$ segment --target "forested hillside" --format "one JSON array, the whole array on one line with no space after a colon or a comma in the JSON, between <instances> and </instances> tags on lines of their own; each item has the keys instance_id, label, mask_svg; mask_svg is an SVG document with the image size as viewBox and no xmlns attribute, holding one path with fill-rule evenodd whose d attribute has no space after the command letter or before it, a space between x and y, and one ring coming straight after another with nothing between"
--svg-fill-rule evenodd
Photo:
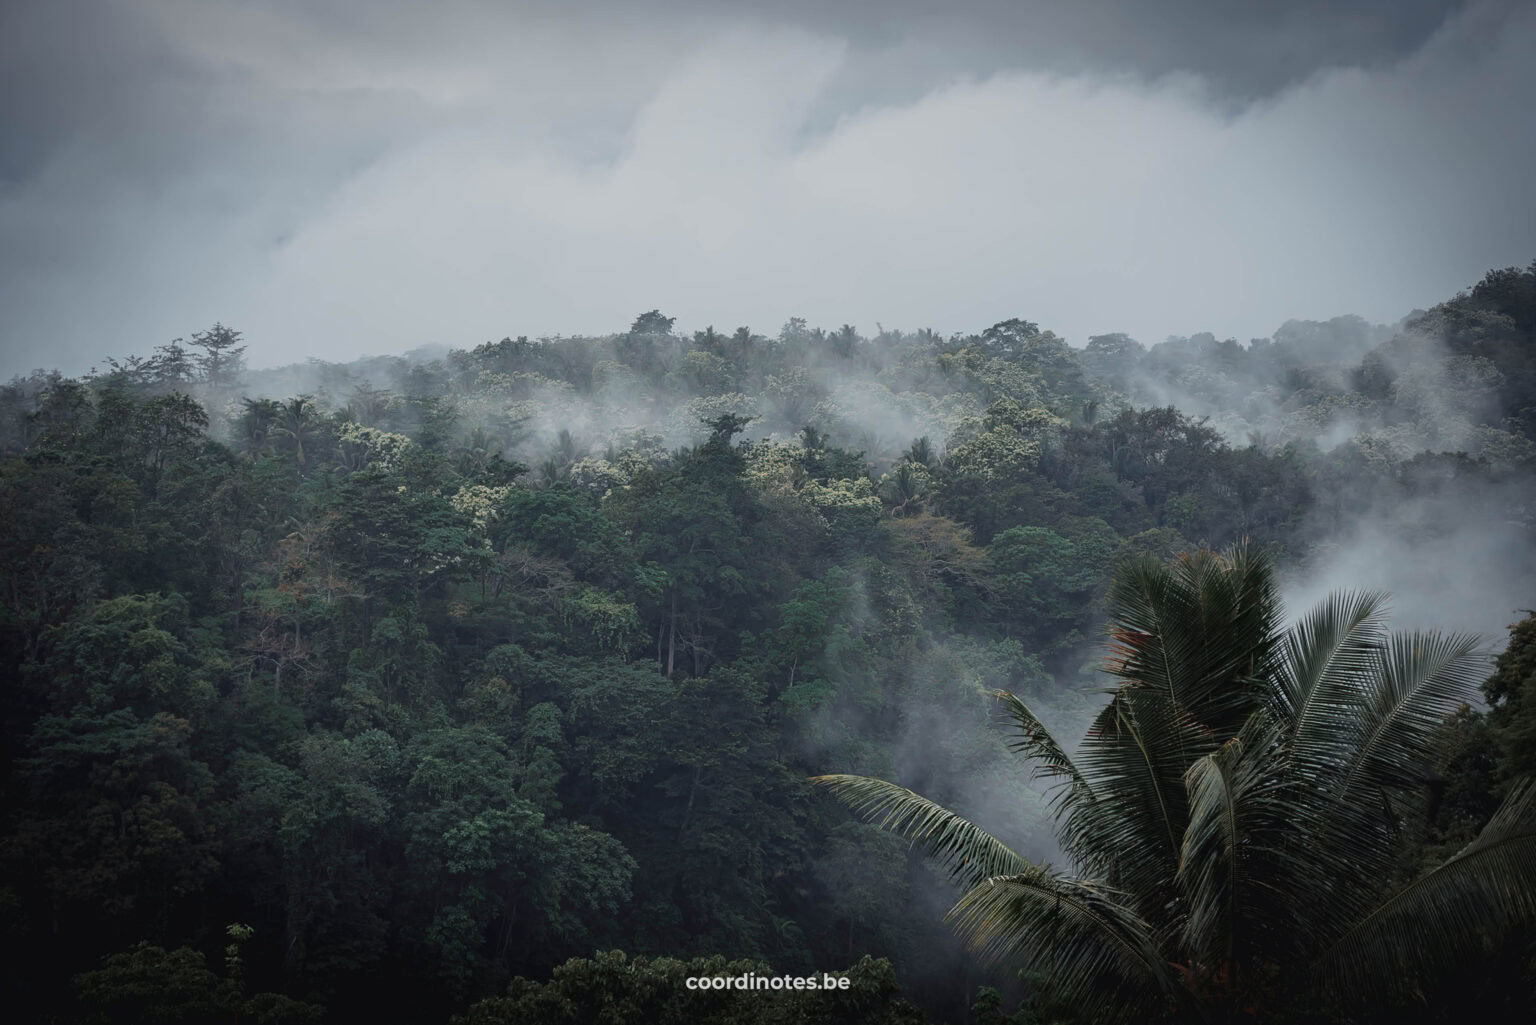
<instances>
[{"instance_id":1,"label":"forested hillside","mask_svg":"<svg viewBox=\"0 0 1536 1025\"><path fill-rule=\"evenodd\" d=\"M254 370L263 341L221 325L74 379L38 372L0 393L0 653L4 669L0 916L6 989L43 995L28 1020L577 1021L579 993L633 990L633 1020L658 1020L686 960L755 961L778 972L851 971L857 986L833 1011L808 996L664 1010L673 1020L1090 1021L1044 978L972 959L942 919L957 895L942 870L812 786L808 776L844 772L892 779L989 826L1026 858L1065 867L1042 782L1013 753L990 690L1014 693L1061 737L1077 738L1105 702L1102 667L1111 581L1129 566L1247 540L1299 598L1418 552L1416 588L1394 596L1407 615L1481 629L1492 652L1536 598L1536 267L1491 272L1471 290L1386 328L1357 319L1292 323L1249 345L1198 335L1150 346L1112 334L1075 347L1034 323L1012 319L974 335L814 329L794 319L773 336L708 329L685 337L657 310L613 336L513 340L399 357ZM1439 730L1428 805L1391 819L1399 885L1472 838L1536 757L1536 620L1525 619L1500 663L1479 663L1491 709L1464 709ZM1530 935L1490 932L1487 955L1417 989L1386 989L1380 1020L1442 1020L1531 998Z\"/></svg>"}]
</instances>

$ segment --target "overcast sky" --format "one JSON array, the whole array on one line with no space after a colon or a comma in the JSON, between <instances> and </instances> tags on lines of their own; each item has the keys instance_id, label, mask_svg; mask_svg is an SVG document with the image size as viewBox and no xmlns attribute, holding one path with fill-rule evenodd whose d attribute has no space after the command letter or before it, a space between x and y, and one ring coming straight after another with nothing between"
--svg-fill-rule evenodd
<instances>
[{"instance_id":1,"label":"overcast sky","mask_svg":"<svg viewBox=\"0 0 1536 1025\"><path fill-rule=\"evenodd\" d=\"M254 365L476 343L508 335L608 333L657 306L684 327L774 331L791 315L819 324L974 331L1012 315L1032 319L1080 344L1093 334L1124 330L1146 341L1204 330L1243 339L1270 334L1287 317L1322 318L1348 312L1387 322L1474 283L1486 269L1536 259L1536 2L1367 0L1231 4L1220 0L1032 2L595 0L591 2L107 0L6 0L0 7L0 373L47 366L75 372L222 321L245 331Z\"/></svg>"}]
</instances>

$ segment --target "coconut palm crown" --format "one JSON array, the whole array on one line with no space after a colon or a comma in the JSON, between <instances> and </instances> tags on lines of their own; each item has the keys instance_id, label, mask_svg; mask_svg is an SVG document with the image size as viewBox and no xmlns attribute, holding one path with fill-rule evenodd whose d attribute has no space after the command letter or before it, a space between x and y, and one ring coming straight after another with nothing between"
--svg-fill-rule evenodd
<instances>
[{"instance_id":1,"label":"coconut palm crown","mask_svg":"<svg viewBox=\"0 0 1536 1025\"><path fill-rule=\"evenodd\" d=\"M1248 1017L1266 1000L1348 1002L1396 997L1455 953L1474 952L1517 923L1536 919L1536 787L1519 782L1475 840L1442 864L1408 883L1401 881L1405 833L1423 812L1427 777L1445 719L1474 697L1487 665L1474 636L1384 631L1381 593L1336 593L1287 629L1270 563L1241 544L1221 553L1203 550L1165 564L1148 558L1120 572L1109 594L1112 638L1106 670L1117 682L1074 756L1061 746L1023 702L1008 692L993 692L1009 723L1012 748L1032 761L1036 777L1050 780L1059 843L1076 873L1034 864L976 825L896 784L847 774L816 777L865 818L912 839L949 867L964 892L948 917L981 955L1045 975L1061 997L1100 1017Z\"/></svg>"}]
</instances>

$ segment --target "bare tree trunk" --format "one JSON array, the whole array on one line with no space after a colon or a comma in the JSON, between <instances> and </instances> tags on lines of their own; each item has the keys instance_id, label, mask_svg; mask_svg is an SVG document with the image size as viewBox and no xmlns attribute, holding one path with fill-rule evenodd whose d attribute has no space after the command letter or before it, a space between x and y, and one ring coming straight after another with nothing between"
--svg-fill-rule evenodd
<instances>
[{"instance_id":1,"label":"bare tree trunk","mask_svg":"<svg viewBox=\"0 0 1536 1025\"><path fill-rule=\"evenodd\" d=\"M670 623L668 641L666 674L669 679L674 675L677 622L677 595L674 587L671 598Z\"/></svg>"},{"instance_id":2,"label":"bare tree trunk","mask_svg":"<svg viewBox=\"0 0 1536 1025\"><path fill-rule=\"evenodd\" d=\"M241 626L243 607L243 560L237 556L235 562L235 571L233 585L234 611L234 630L238 634Z\"/></svg>"},{"instance_id":3,"label":"bare tree trunk","mask_svg":"<svg viewBox=\"0 0 1536 1025\"><path fill-rule=\"evenodd\" d=\"M685 833L694 805L702 773L702 766L696 766L692 782L690 787L689 796L678 834L678 842L680 846Z\"/></svg>"},{"instance_id":4,"label":"bare tree trunk","mask_svg":"<svg viewBox=\"0 0 1536 1025\"><path fill-rule=\"evenodd\" d=\"M288 890L285 920L285 940L283 956L284 973L291 985L304 958L305 946L303 937L304 919L304 910L301 886L295 870L288 871Z\"/></svg>"}]
</instances>

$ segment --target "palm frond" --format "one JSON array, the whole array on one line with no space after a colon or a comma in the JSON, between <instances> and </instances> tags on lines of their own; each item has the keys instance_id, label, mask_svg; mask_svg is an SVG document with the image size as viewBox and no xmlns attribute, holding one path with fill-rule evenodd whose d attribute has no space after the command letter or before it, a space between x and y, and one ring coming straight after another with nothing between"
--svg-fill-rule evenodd
<instances>
[{"instance_id":1,"label":"palm frond","mask_svg":"<svg viewBox=\"0 0 1536 1025\"><path fill-rule=\"evenodd\" d=\"M1170 566L1150 558L1131 563L1117 577L1110 594L1110 611L1115 630L1107 671L1131 686L1158 690L1190 716L1226 737L1234 735L1261 694L1258 683L1268 675L1275 654L1281 605L1267 558L1245 545L1236 545L1219 554L1206 549L1179 556Z\"/></svg>"},{"instance_id":2,"label":"palm frond","mask_svg":"<svg viewBox=\"0 0 1536 1025\"><path fill-rule=\"evenodd\" d=\"M1421 778L1426 764L1434 757L1434 741L1443 722L1461 706L1476 699L1478 682L1486 671L1486 659L1478 652L1479 639L1469 634L1420 633L1392 634L1381 646L1371 672L1334 675L1324 680L1307 702L1306 721L1299 726L1294 756L1298 769L1337 801L1358 797L1361 787L1413 785Z\"/></svg>"},{"instance_id":3,"label":"palm frond","mask_svg":"<svg viewBox=\"0 0 1536 1025\"><path fill-rule=\"evenodd\" d=\"M1512 926L1536 919L1536 780L1526 779L1518 783L1477 838L1446 862L1380 903L1343 933L1319 956L1316 967L1327 987L1339 994L1367 997L1410 983L1444 963L1449 953L1481 950Z\"/></svg>"},{"instance_id":4,"label":"palm frond","mask_svg":"<svg viewBox=\"0 0 1536 1025\"><path fill-rule=\"evenodd\" d=\"M1010 750L1024 755L1035 764L1034 778L1065 778L1068 786L1082 789L1084 798L1091 798L1091 788L1070 757L1044 724L1016 695L1004 690L993 690L986 692L1001 702L1005 713L1016 727L1016 736L1009 743Z\"/></svg>"},{"instance_id":5,"label":"palm frond","mask_svg":"<svg viewBox=\"0 0 1536 1025\"><path fill-rule=\"evenodd\" d=\"M1444 722L1462 706L1478 699L1478 687L1489 668L1476 635L1420 632L1394 635L1388 640L1382 659L1382 673L1371 699L1359 747L1342 793L1347 799L1351 785L1362 776L1378 786L1413 786L1422 780L1424 770L1436 754L1435 741Z\"/></svg>"},{"instance_id":6,"label":"palm frond","mask_svg":"<svg viewBox=\"0 0 1536 1025\"><path fill-rule=\"evenodd\" d=\"M1332 693L1371 674L1377 668L1383 643L1383 619L1387 606L1387 594L1377 591L1332 593L1294 624L1286 634L1273 692L1277 720L1289 723L1290 738L1311 738L1315 728L1312 699L1321 694Z\"/></svg>"},{"instance_id":7,"label":"palm frond","mask_svg":"<svg viewBox=\"0 0 1536 1025\"><path fill-rule=\"evenodd\" d=\"M1229 965L1249 958L1253 951L1275 950L1275 942L1295 933L1295 888L1287 885L1290 840L1295 834L1290 787L1276 755L1280 747L1279 735L1265 709L1253 714L1240 735L1191 766L1185 778L1189 805L1189 823L1184 833L1177 879L1185 911L1180 930L1181 942L1198 964Z\"/></svg>"},{"instance_id":8,"label":"palm frond","mask_svg":"<svg viewBox=\"0 0 1536 1025\"><path fill-rule=\"evenodd\" d=\"M987 960L1008 962L1045 975L1056 996L1080 1008L1088 1018L1096 1012L1109 1017L1121 1017L1146 1008L1149 999L1171 998L1176 991L1172 972L1156 948L1153 929L1115 892L1092 883L1059 875L1039 867L985 880L963 896L947 916L970 948Z\"/></svg>"},{"instance_id":9,"label":"palm frond","mask_svg":"<svg viewBox=\"0 0 1536 1025\"><path fill-rule=\"evenodd\" d=\"M1243 743L1235 737L1219 750L1195 762L1185 775L1190 813L1183 840L1177 878L1189 904L1183 930L1185 941L1204 960L1232 960L1238 897L1243 867L1239 862L1239 847L1242 842L1239 808L1242 784L1237 778Z\"/></svg>"},{"instance_id":10,"label":"palm frond","mask_svg":"<svg viewBox=\"0 0 1536 1025\"><path fill-rule=\"evenodd\" d=\"M1392 801L1416 801L1421 797L1423 779L1436 755L1435 743L1442 723L1463 704L1473 699L1485 666L1475 637L1460 634L1410 633L1387 637L1369 674L1338 675L1324 681L1308 701L1306 728L1297 735L1289 762L1297 780L1295 818L1309 832L1309 842L1297 852L1297 860L1312 863L1299 877L1322 881L1305 893L1315 912L1311 925L1320 940L1337 934L1367 910L1396 861L1401 845L1400 814L1391 810Z\"/></svg>"},{"instance_id":11,"label":"palm frond","mask_svg":"<svg viewBox=\"0 0 1536 1025\"><path fill-rule=\"evenodd\" d=\"M1092 783L1036 715L1015 695L1007 691L995 690L990 692L1002 705L1013 726L1013 735L1007 746L1032 762L1032 779L1056 781L1050 801L1058 822L1057 839L1063 851L1075 860L1079 868L1097 872L1108 870L1114 847L1108 842L1112 827L1103 807L1097 803Z\"/></svg>"},{"instance_id":12,"label":"palm frond","mask_svg":"<svg viewBox=\"0 0 1536 1025\"><path fill-rule=\"evenodd\" d=\"M974 886L986 878L1020 872L1030 868L1031 863L992 835L938 804L898 785L874 778L852 775L837 774L813 777L810 782L825 787L865 820L912 840L948 869L953 879L965 886Z\"/></svg>"},{"instance_id":13,"label":"palm frond","mask_svg":"<svg viewBox=\"0 0 1536 1025\"><path fill-rule=\"evenodd\" d=\"M1163 692L1147 688L1122 688L1094 721L1075 761L1094 786L1093 826L1083 830L1100 850L1101 858L1088 867L1108 863L1107 881L1136 895L1138 911L1162 929L1173 925L1169 917L1175 898L1174 882L1189 811L1183 778L1190 764L1220 746L1212 732Z\"/></svg>"},{"instance_id":14,"label":"palm frond","mask_svg":"<svg viewBox=\"0 0 1536 1025\"><path fill-rule=\"evenodd\" d=\"M1378 672L1332 686L1314 702L1311 718L1328 731L1311 736L1294 753L1295 768L1313 785L1313 792L1326 799L1329 819L1347 828L1382 816L1371 808L1379 805L1382 793L1419 787L1436 754L1436 741L1442 724L1463 705L1476 699L1477 687L1486 670L1486 659L1478 650L1478 637L1464 634L1410 633L1390 636L1381 651Z\"/></svg>"}]
</instances>

